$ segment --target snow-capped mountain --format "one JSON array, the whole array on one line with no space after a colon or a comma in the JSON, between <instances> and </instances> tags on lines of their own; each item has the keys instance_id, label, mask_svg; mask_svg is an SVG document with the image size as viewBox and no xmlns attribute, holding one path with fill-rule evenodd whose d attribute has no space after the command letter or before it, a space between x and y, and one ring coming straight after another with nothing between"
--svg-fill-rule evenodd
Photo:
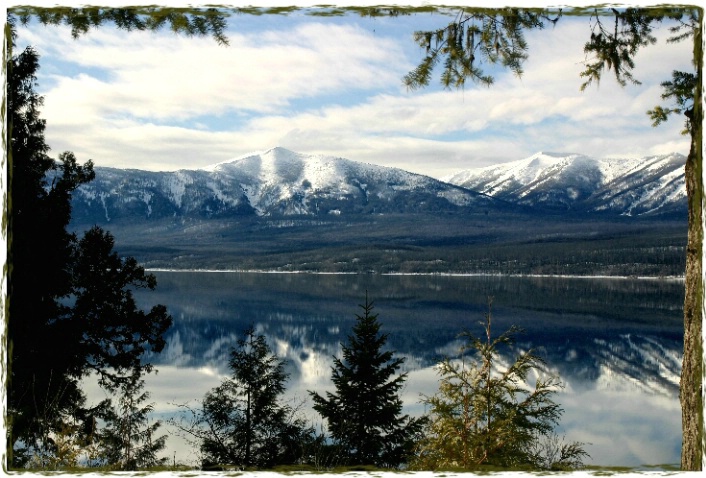
<instances>
[{"instance_id":1,"label":"snow-capped mountain","mask_svg":"<svg viewBox=\"0 0 706 478\"><path fill-rule=\"evenodd\" d=\"M528 206L584 212L609 212L628 216L678 214L686 214L686 191L684 177L685 156L676 153L635 159L596 159L579 154L547 153L540 152L526 159L475 169L470 169L442 178L444 181L501 199Z\"/></svg>"},{"instance_id":2,"label":"snow-capped mountain","mask_svg":"<svg viewBox=\"0 0 706 478\"><path fill-rule=\"evenodd\" d=\"M563 211L631 216L686 217L686 197L683 168L686 157L676 154L635 159L595 159L577 154L538 153L527 159L458 173L440 180L394 168L385 167L329 156L301 154L280 147L200 169L160 172L96 167L96 179L75 191L73 202L73 221L77 224L106 224L119 219L142 220L173 218L271 217L301 215L318 216L347 216L360 213L388 213L517 211L519 206L524 212Z\"/></svg>"},{"instance_id":3,"label":"snow-capped mountain","mask_svg":"<svg viewBox=\"0 0 706 478\"><path fill-rule=\"evenodd\" d=\"M241 215L265 216L288 215L338 215L359 212L412 212L502 207L502 203L485 195L427 177L397 169L368 164L327 156L299 154L280 147L197 170L182 170L174 172L154 172L96 167L96 180L79 188L73 196L74 222L109 222L122 217L162 218L167 217L221 217Z\"/></svg>"}]
</instances>

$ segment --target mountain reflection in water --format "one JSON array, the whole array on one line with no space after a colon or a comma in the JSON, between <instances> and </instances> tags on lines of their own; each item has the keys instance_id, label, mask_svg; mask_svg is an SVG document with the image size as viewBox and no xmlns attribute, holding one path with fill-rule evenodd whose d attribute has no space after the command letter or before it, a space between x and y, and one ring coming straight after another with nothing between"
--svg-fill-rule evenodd
<instances>
[{"instance_id":1,"label":"mountain reflection in water","mask_svg":"<svg viewBox=\"0 0 706 478\"><path fill-rule=\"evenodd\" d=\"M457 334L466 328L479 336L488 296L493 296L493 330L497 335L514 324L524 329L512 350L508 350L502 360L510 360L518 353L533 347L546 361L549 373L559 374L567 387L555 397L565 411L559 431L568 441L585 441L591 464L632 466L679 463L681 439L678 387L682 356L683 327L682 322L683 282L675 280L528 278L489 276L412 276L157 272L158 286L156 293L136 294L145 304L164 303L175 320L167 338L168 345L162 353L149 358L160 371L146 380L158 413L165 417L176 410L173 404L199 399L228 373L227 358L231 347L250 324L266 336L275 353L288 360L288 396L306 401L305 408L310 406L307 390L330 390L331 356L340 354L340 343L346 340L367 291L382 324L382 332L389 334L388 345L406 358L405 369L409 374L403 397L406 413L423 414L420 394L433 395L439 383L433 366L441 357L458 353ZM178 453L187 462L186 449ZM309 418L318 423L319 417L312 413Z\"/></svg>"}]
</instances>

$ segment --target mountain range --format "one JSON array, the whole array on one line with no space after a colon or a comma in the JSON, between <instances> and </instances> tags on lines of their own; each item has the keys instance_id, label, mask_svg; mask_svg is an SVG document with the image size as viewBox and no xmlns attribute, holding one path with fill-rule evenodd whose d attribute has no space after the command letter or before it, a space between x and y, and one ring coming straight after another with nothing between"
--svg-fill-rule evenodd
<instances>
[{"instance_id":1,"label":"mountain range","mask_svg":"<svg viewBox=\"0 0 706 478\"><path fill-rule=\"evenodd\" d=\"M78 233L96 224L113 233L119 253L133 256L148 268L336 272L474 273L644 275L678 275L683 273L686 214L683 167L686 158L676 154L632 160L595 160L582 155L540 153L523 160L459 173L442 181L407 171L328 156L308 155L277 148L200 169L161 172L95 167L96 178L74 191L71 229Z\"/></svg>"},{"instance_id":2,"label":"mountain range","mask_svg":"<svg viewBox=\"0 0 706 478\"><path fill-rule=\"evenodd\" d=\"M296 153L282 148L273 149L201 169L162 172L96 167L96 179L78 189L74 195L73 216L75 223L109 223L119 219L140 220L186 217L217 218L240 216L264 217L342 215L379 213L462 212L526 210L545 212L599 213L619 216L686 216L686 200L683 170L685 157L677 154L627 160L599 160L576 154L538 153L529 158L479 169L466 170L440 180L398 169L362 163L336 157Z\"/></svg>"}]
</instances>

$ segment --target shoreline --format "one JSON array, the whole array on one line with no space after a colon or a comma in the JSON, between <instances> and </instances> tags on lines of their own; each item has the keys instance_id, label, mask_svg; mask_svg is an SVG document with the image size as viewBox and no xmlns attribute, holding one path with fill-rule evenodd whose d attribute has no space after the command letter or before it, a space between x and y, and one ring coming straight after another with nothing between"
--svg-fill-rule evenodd
<instances>
[{"instance_id":1,"label":"shoreline","mask_svg":"<svg viewBox=\"0 0 706 478\"><path fill-rule=\"evenodd\" d=\"M541 274L519 274L440 272L421 273L407 272L388 272L384 273L348 272L302 271L261 270L255 269L182 269L158 268L145 268L145 272L167 272L182 273L186 272L197 273L231 273L254 274L299 274L322 275L359 275L363 276L370 275L393 276L428 276L451 277L498 277L521 278L545 278L568 279L595 279L632 280L646 280L683 282L686 276L619 276L597 275L563 275Z\"/></svg>"}]
</instances>

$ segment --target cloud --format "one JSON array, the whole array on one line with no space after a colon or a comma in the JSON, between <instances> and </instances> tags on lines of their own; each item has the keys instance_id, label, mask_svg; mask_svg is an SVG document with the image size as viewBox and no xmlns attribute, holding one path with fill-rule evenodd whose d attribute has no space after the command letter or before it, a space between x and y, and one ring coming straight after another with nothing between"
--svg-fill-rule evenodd
<instances>
[{"instance_id":1,"label":"cloud","mask_svg":"<svg viewBox=\"0 0 706 478\"><path fill-rule=\"evenodd\" d=\"M186 38L147 32L135 32L128 35L117 33L107 28L98 30L79 40L71 40L65 28L47 29L40 41L36 34L28 38L44 52L44 58L61 58L62 62L103 70L104 81L86 74L69 77L53 76L55 86L47 92L48 103L45 113L55 121L61 121L58 111L66 112L69 105L92 106L98 116L127 115L144 119L183 121L201 115L222 115L231 111L273 112L288 105L293 99L310 98L324 94L334 94L346 89L355 90L382 87L397 79L394 71L399 68L399 55L394 44L384 38L375 38L355 26L317 23L298 24L284 31L255 34L230 34L230 47L217 46L211 38Z\"/></svg>"},{"instance_id":2,"label":"cloud","mask_svg":"<svg viewBox=\"0 0 706 478\"><path fill-rule=\"evenodd\" d=\"M228 132L215 132L206 130L131 121L102 122L93 125L85 124L78 128L68 124L64 125L52 123L47 124L47 137L54 153L68 150L73 151L81 162L91 158L99 166L125 167L152 170L165 170L192 169L208 165L234 156L238 143L242 144L243 138Z\"/></svg>"},{"instance_id":3,"label":"cloud","mask_svg":"<svg viewBox=\"0 0 706 478\"><path fill-rule=\"evenodd\" d=\"M674 462L679 456L679 450L664 444L680 444L679 437L681 433L679 403L674 397L664 397L646 394L638 389L633 390L613 391L603 389L586 391L579 393L561 393L555 398L565 411L561 420L560 433L566 432L566 440L583 442L587 452L594 457L588 462L600 465L614 465L619 463L625 466L656 465ZM646 421L644 416L650 416L652 420ZM601 457L598 461L595 457Z\"/></svg>"},{"instance_id":4,"label":"cloud","mask_svg":"<svg viewBox=\"0 0 706 478\"><path fill-rule=\"evenodd\" d=\"M679 119L654 130L645 113L659 101L660 84L673 68L688 68L690 49L689 44L665 45L666 29L659 32L660 42L639 53L636 75L644 85L620 88L610 76L580 93L583 47L589 32L587 18L563 20L554 28L527 34L531 52L521 79L500 71L492 88L470 85L464 90L442 90L436 83L421 91L405 91L400 78L411 69L422 53L412 42L413 19L405 18L405 28L391 26L392 18L372 25L353 18L319 19L274 17L231 20L230 47L217 46L212 39L184 38L165 33L119 33L109 28L99 28L80 40L72 40L66 28L21 28L22 37L43 53L41 84L46 98L47 140L55 151L70 150L101 165L155 169L196 168L278 145L304 152L328 154L397 167L438 177L460 169L525 158L538 150L576 152L597 156L639 156L671 151L688 152L688 139L679 135L682 125Z\"/></svg>"}]
</instances>

